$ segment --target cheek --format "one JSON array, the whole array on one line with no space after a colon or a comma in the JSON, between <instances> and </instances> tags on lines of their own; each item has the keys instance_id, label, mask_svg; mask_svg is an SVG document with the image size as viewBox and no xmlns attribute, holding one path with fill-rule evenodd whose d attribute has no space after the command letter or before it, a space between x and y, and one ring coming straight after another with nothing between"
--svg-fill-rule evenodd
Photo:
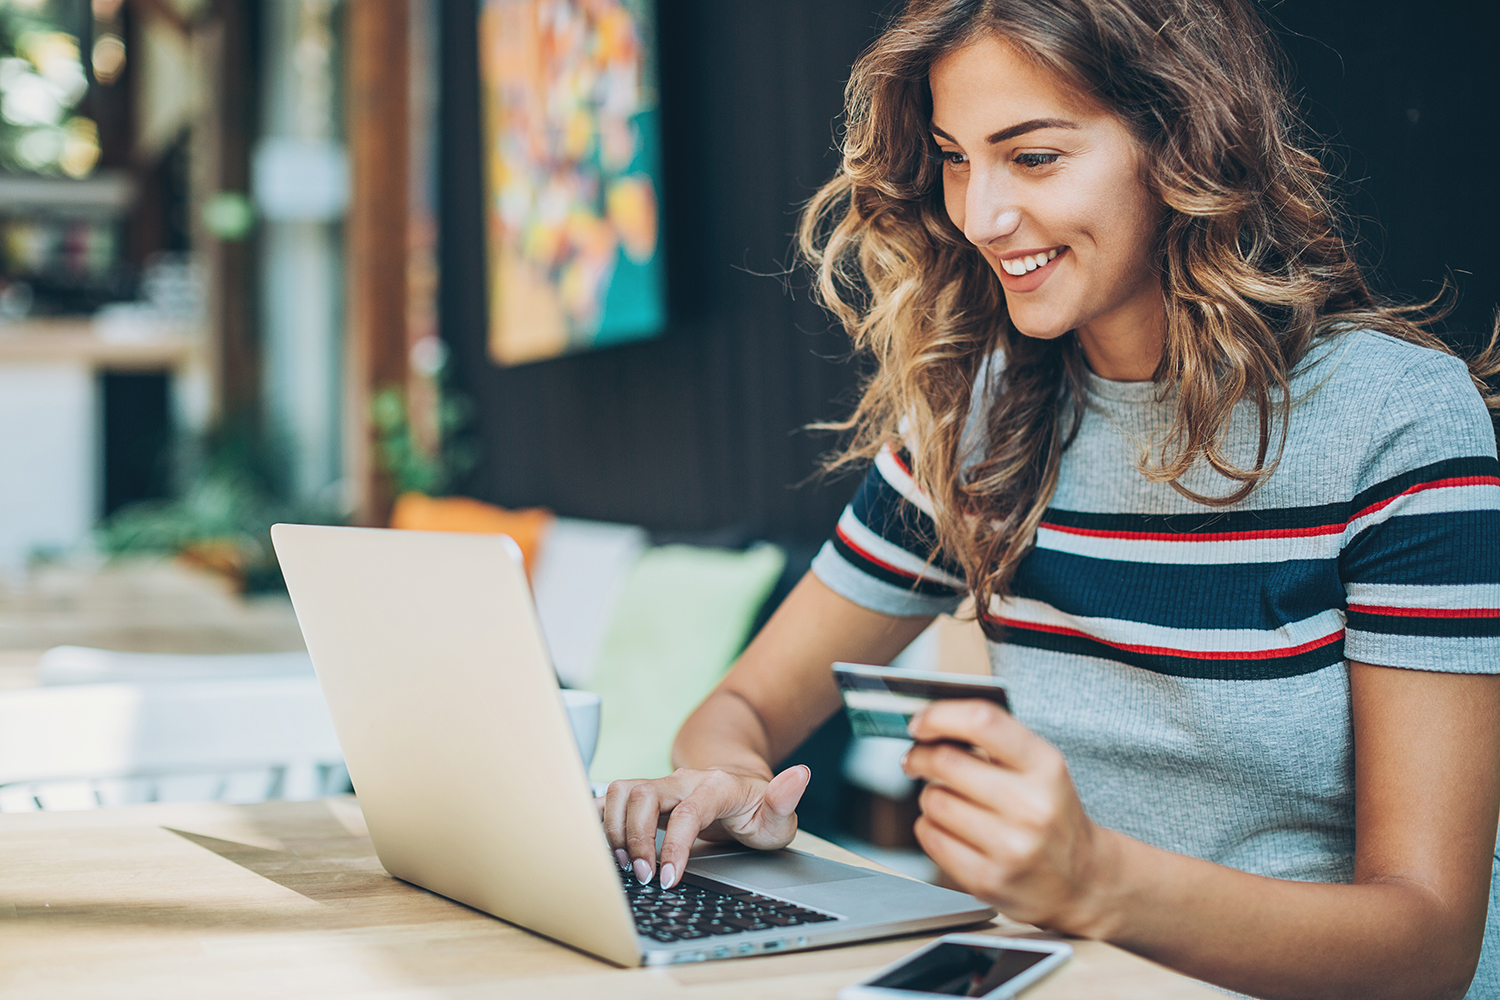
<instances>
[{"instance_id":1,"label":"cheek","mask_svg":"<svg viewBox=\"0 0 1500 1000\"><path fill-rule=\"evenodd\" d=\"M1144 258L1154 246L1158 219L1162 210L1155 199L1137 176L1132 172L1117 178L1107 196L1107 202L1112 208L1111 226L1115 234L1114 242L1121 251Z\"/></svg>"},{"instance_id":2,"label":"cheek","mask_svg":"<svg viewBox=\"0 0 1500 1000\"><path fill-rule=\"evenodd\" d=\"M1087 210L1076 217L1089 219L1084 228L1100 256L1099 265L1107 272L1120 275L1128 274L1150 266L1155 244L1156 227L1160 209L1141 185L1132 178L1129 182L1121 181L1101 185L1096 189Z\"/></svg>"},{"instance_id":3,"label":"cheek","mask_svg":"<svg viewBox=\"0 0 1500 1000\"><path fill-rule=\"evenodd\" d=\"M954 176L946 170L943 176L943 191L945 208L952 223L961 233L964 229L965 217L966 190L960 178Z\"/></svg>"}]
</instances>

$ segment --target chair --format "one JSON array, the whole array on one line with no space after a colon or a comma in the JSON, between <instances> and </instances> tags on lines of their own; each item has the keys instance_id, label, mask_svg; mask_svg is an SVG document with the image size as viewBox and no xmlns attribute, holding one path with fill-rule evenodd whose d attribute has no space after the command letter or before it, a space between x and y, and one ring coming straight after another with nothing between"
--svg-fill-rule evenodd
<instances>
[{"instance_id":1,"label":"chair","mask_svg":"<svg viewBox=\"0 0 1500 1000\"><path fill-rule=\"evenodd\" d=\"M0 691L0 812L87 808L157 801L262 801L269 798L310 799L347 789L348 775L316 677L305 675L131 683L94 683Z\"/></svg>"}]
</instances>

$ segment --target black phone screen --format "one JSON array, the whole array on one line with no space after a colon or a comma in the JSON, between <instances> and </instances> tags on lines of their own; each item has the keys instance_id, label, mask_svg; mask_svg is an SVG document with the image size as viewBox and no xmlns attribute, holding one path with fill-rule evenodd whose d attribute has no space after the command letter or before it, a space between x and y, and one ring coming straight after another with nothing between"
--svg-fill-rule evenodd
<instances>
[{"instance_id":1,"label":"black phone screen","mask_svg":"<svg viewBox=\"0 0 1500 1000\"><path fill-rule=\"evenodd\" d=\"M977 997L987 994L1048 957L1048 952L988 947L944 942L867 985L887 989L945 995Z\"/></svg>"}]
</instances>

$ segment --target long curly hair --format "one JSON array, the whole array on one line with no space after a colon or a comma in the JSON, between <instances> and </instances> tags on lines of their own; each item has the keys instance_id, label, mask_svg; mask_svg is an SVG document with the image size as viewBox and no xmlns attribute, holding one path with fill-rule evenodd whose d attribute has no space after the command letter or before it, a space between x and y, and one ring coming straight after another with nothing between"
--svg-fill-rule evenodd
<instances>
[{"instance_id":1,"label":"long curly hair","mask_svg":"<svg viewBox=\"0 0 1500 1000\"><path fill-rule=\"evenodd\" d=\"M815 292L876 364L852 417L829 426L853 433L832 468L863 460L889 445L908 449L915 480L934 502L938 550L962 567L986 632L1000 634L985 612L1005 596L1055 490L1061 457L1082 419L1087 369L1074 336L1037 341L1013 329L997 276L947 216L931 126L930 68L942 56L989 34L999 37L1123 122L1143 151L1143 183L1166 210L1156 239L1166 311L1166 344L1154 377L1163 398L1175 391L1175 420L1158 448L1140 458L1141 473L1204 505L1225 506L1244 499L1277 468L1286 436L1290 372L1319 336L1369 328L1439 351L1449 350L1428 329L1432 304L1402 307L1374 295L1346 243L1326 171L1305 145L1279 46L1249 0L912 0L855 64L847 88L841 168L806 206L799 227L799 248L815 274ZM966 470L958 455L979 367L997 349L1005 357L1000 385L988 404L986 454ZM1243 467L1230 458L1231 416L1244 400L1259 412L1255 463ZM1500 403L1484 382L1500 371L1500 351L1495 336L1469 369L1488 406ZM1231 483L1225 495L1202 495L1181 484L1182 476L1201 461Z\"/></svg>"}]
</instances>

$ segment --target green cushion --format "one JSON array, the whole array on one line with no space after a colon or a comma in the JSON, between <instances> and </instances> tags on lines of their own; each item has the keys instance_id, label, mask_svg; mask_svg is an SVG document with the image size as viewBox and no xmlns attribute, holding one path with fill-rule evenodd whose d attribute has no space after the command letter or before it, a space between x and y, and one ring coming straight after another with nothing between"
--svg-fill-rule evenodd
<instances>
[{"instance_id":1,"label":"green cushion","mask_svg":"<svg viewBox=\"0 0 1500 1000\"><path fill-rule=\"evenodd\" d=\"M681 723L721 677L742 648L759 611L783 570L784 554L774 545L761 545L742 552L671 544L647 550L633 569L622 590L608 626L595 671L587 687L602 696L601 733L590 776L596 783L631 777L657 777L670 773L670 745Z\"/></svg>"}]
</instances>

